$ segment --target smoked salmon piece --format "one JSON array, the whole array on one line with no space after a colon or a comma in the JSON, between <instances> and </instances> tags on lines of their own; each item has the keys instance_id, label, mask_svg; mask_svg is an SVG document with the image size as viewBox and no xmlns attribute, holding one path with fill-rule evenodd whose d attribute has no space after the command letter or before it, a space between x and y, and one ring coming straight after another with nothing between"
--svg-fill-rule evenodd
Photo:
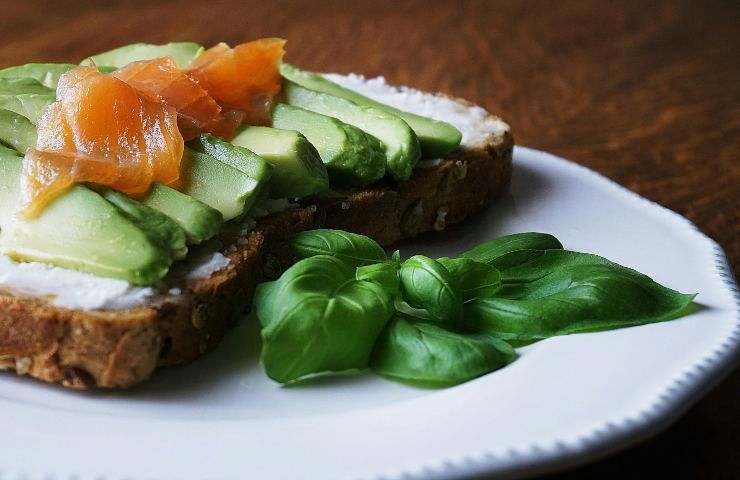
<instances>
[{"instance_id":1,"label":"smoked salmon piece","mask_svg":"<svg viewBox=\"0 0 740 480\"><path fill-rule=\"evenodd\" d=\"M39 150L30 150L24 158L21 180L21 186L23 194L23 205L25 216L30 217L36 216L47 203L77 182L85 182L112 183L117 177L116 165L109 160L86 157L76 153L63 153L47 152Z\"/></svg>"},{"instance_id":2,"label":"smoked salmon piece","mask_svg":"<svg viewBox=\"0 0 740 480\"><path fill-rule=\"evenodd\" d=\"M162 57L157 59L133 62L113 72L112 75L127 83L154 101L161 101L170 106L175 108L178 114L178 126L185 140L193 139L203 131L228 138L232 136L241 121L235 124L233 118L225 116L220 105L192 78L180 70L172 57Z\"/></svg>"},{"instance_id":3,"label":"smoked salmon piece","mask_svg":"<svg viewBox=\"0 0 740 480\"><path fill-rule=\"evenodd\" d=\"M276 94L280 91L282 83L279 68L284 52L285 39L267 38L241 44L233 48L221 43L207 50L192 62L188 72L222 107L240 110L245 113L244 123L253 124L269 124L271 103Z\"/></svg>"},{"instance_id":4,"label":"smoked salmon piece","mask_svg":"<svg viewBox=\"0 0 740 480\"><path fill-rule=\"evenodd\" d=\"M179 178L184 142L177 126L177 113L175 108L142 93L114 76L100 73L93 67L77 67L62 75L57 90L57 99L42 115L37 123L38 137L36 148L26 154L21 182L21 213L28 217L38 213L49 202L73 183L88 182L109 186L128 195L145 194L152 182L171 183Z\"/></svg>"}]
</instances>

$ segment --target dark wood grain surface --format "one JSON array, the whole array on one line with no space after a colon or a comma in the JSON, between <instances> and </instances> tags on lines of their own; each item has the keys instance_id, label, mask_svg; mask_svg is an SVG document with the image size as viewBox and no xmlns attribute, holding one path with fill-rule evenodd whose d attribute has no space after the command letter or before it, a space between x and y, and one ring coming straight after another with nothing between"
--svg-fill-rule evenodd
<instances>
[{"instance_id":1,"label":"dark wood grain surface","mask_svg":"<svg viewBox=\"0 0 740 480\"><path fill-rule=\"evenodd\" d=\"M135 41L160 42L191 39L208 45L221 41L234 43L261 36L280 36L289 39L287 60L304 67L317 70L385 75L390 82L441 91L470 100L505 118L512 125L517 143L553 152L600 172L644 196L686 216L726 249L737 277L740 266L740 16L740 2L647 2L551 1L464 2L420 1L263 2L247 1L20 1L2 0L0 67L34 61L79 61L83 56ZM601 478L736 478L740 477L740 372L735 372L664 433L611 458L558 475L566 479Z\"/></svg>"}]
</instances>

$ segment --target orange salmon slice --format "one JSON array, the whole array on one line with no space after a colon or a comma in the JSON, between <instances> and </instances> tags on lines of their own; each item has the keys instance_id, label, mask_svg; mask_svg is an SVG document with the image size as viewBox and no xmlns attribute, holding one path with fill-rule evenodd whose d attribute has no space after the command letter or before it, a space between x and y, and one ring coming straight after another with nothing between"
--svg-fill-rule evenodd
<instances>
[{"instance_id":1,"label":"orange salmon slice","mask_svg":"<svg viewBox=\"0 0 740 480\"><path fill-rule=\"evenodd\" d=\"M222 42L205 52L191 62L189 73L222 107L245 111L244 123L255 124L269 124L272 101L282 87L282 80L278 70L284 54L285 40L277 38L267 38L244 43L232 48Z\"/></svg>"},{"instance_id":2,"label":"orange salmon slice","mask_svg":"<svg viewBox=\"0 0 740 480\"><path fill-rule=\"evenodd\" d=\"M57 101L49 106L37 123L38 137L36 149L26 154L21 182L21 213L30 218L73 183L88 182L109 186L126 194L133 195L145 193L153 182L171 183L179 178L184 142L177 126L177 112L174 108L143 94L118 78L98 72L95 67L76 67L62 76L57 89Z\"/></svg>"},{"instance_id":3,"label":"orange salmon slice","mask_svg":"<svg viewBox=\"0 0 740 480\"><path fill-rule=\"evenodd\" d=\"M193 139L202 132L208 132L225 137L231 137L241 121L240 117L237 122L231 117L224 114L220 105L192 78L179 69L172 57L163 57L150 60L133 62L113 72L112 75L130 85L154 101L161 101L177 110L179 128L185 140Z\"/></svg>"}]
</instances>

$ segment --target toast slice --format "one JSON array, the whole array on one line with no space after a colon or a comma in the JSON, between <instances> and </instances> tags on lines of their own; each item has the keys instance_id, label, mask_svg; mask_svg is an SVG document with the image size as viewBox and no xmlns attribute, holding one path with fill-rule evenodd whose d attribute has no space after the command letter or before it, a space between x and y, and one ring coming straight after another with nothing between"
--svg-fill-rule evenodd
<instances>
[{"instance_id":1,"label":"toast slice","mask_svg":"<svg viewBox=\"0 0 740 480\"><path fill-rule=\"evenodd\" d=\"M191 361L217 346L229 326L246 311L259 281L277 278L293 261L288 245L289 237L300 231L319 227L342 229L366 235L386 246L428 231L441 231L448 225L460 222L507 192L511 180L513 139L507 125L491 115L486 120L503 126L475 145L463 145L445 159L431 162L416 170L410 179L398 184L386 180L360 191L334 191L301 206L259 219L256 228L244 236L223 236L223 253L230 261L228 265L204 279L172 286L177 288L152 298L147 304L124 310L79 310L60 308L41 298L20 296L0 290L0 370L8 370L69 388L82 389L94 387L113 388L130 387L148 379L157 368ZM463 100L458 100L463 106L473 106Z\"/></svg>"}]
</instances>

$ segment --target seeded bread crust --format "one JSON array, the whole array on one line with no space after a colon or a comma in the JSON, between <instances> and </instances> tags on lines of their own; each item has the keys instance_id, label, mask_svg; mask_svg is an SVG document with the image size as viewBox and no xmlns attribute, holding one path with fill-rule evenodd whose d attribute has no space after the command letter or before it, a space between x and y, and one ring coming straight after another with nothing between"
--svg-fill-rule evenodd
<instances>
[{"instance_id":1,"label":"seeded bread crust","mask_svg":"<svg viewBox=\"0 0 740 480\"><path fill-rule=\"evenodd\" d=\"M367 235L384 246L433 230L442 231L447 225L460 222L507 192L511 180L513 140L509 129L491 135L477 146L460 148L436 165L417 169L409 180L398 184L384 183L359 191L335 192L313 200L310 204L265 217L247 237L222 239L226 247L222 253L230 259L229 265L205 279L179 287L183 293L162 295L144 306L123 310L86 311L57 308L41 298L20 297L0 290L0 368L73 389L130 387L148 379L158 367L189 362L217 346L229 326L238 319L250 303L257 284L264 279L274 279L294 261L287 245L289 238L299 231L321 227L342 229Z\"/></svg>"}]
</instances>

